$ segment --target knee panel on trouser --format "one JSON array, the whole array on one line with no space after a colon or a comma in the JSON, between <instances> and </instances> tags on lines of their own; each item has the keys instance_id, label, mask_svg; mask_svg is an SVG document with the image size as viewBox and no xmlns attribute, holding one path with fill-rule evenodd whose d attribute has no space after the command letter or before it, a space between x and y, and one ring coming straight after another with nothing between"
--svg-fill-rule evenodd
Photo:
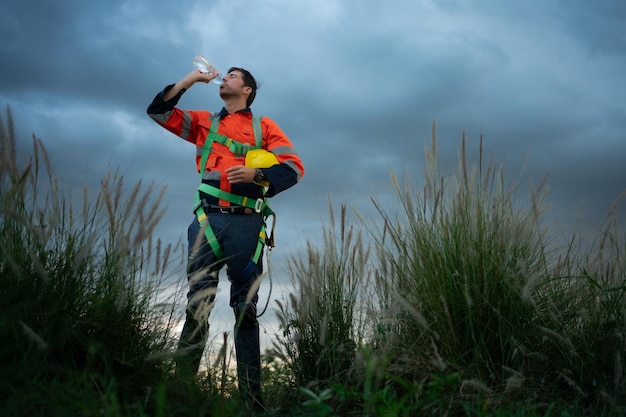
<instances>
[{"instance_id":1,"label":"knee panel on trouser","mask_svg":"<svg viewBox=\"0 0 626 417\"><path fill-rule=\"evenodd\" d=\"M235 305L234 304L233 309L236 320L236 327L246 329L255 327L257 324L256 306L252 304L246 303L239 303Z\"/></svg>"}]
</instances>

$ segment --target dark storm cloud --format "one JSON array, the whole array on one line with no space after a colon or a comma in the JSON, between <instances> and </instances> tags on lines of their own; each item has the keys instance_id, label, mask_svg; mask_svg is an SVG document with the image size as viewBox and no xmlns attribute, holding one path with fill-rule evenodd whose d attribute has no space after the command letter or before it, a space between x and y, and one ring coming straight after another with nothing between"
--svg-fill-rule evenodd
<instances>
[{"instance_id":1,"label":"dark storm cloud","mask_svg":"<svg viewBox=\"0 0 626 417\"><path fill-rule=\"evenodd\" d=\"M571 34L579 40L590 55L604 54L617 55L622 57L626 48L626 35L623 27L626 14L626 3L619 0L604 0L594 3L590 3L583 0L561 0L559 4L565 12L559 13L563 24Z\"/></svg>"},{"instance_id":2,"label":"dark storm cloud","mask_svg":"<svg viewBox=\"0 0 626 417\"><path fill-rule=\"evenodd\" d=\"M372 210L370 195L393 203L394 193L389 177L390 171L408 171L419 180L424 167L424 147L430 144L432 123L436 122L439 156L450 169L455 168L463 131L476 161L479 137L483 135L484 152L507 166L507 172L519 172L526 162L526 175L536 183L549 173L554 218L575 220L581 212L591 223L599 223L613 201L626 186L623 158L626 154L626 88L622 79L626 71L624 5L619 0L523 2L403 1L392 5L379 1L342 1L290 2L275 0L256 4L228 1L211 2L117 1L93 3L67 0L54 3L11 0L0 5L0 35L12 41L0 45L3 66L0 81L0 105L11 105L21 137L37 134L50 150L57 174L78 188L88 179L96 191L101 173L118 164L130 184L135 178L168 186L167 202L169 208L161 230L175 241L185 230L197 175L192 169L194 147L157 127L145 114L145 108L159 90L189 72L194 54L206 54L223 70L232 65L249 67L262 83L253 109L274 119L293 140L305 163L306 174L301 184L274 199L282 242L301 242L309 238L317 240L330 197L335 204L353 205L360 211ZM183 108L218 110L221 106L215 85L197 85L185 94L180 104Z\"/></svg>"},{"instance_id":3,"label":"dark storm cloud","mask_svg":"<svg viewBox=\"0 0 626 417\"><path fill-rule=\"evenodd\" d=\"M118 108L126 107L128 111L135 110L130 106L139 105L145 108L145 97L136 93L146 81L160 82L156 69L163 66L161 57L152 54L159 46L168 48L170 57L174 59L177 55L176 43L182 40L177 36L168 36L176 25L167 21L155 23L165 16L173 21L184 18L183 13L185 9L175 6L170 2L163 2L156 7L154 3L142 1L135 2L115 1L90 3L79 1L39 2L11 0L3 4L4 39L12 39L0 45L3 62L3 76L0 80L2 94L22 96L31 92L46 97L85 102L91 107L113 105Z\"/></svg>"}]
</instances>

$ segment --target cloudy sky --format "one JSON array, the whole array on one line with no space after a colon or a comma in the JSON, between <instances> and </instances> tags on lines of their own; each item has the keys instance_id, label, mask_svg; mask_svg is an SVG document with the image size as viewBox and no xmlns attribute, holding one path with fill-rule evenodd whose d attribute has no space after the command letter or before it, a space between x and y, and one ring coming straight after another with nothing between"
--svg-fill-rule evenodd
<instances>
[{"instance_id":1,"label":"cloudy sky","mask_svg":"<svg viewBox=\"0 0 626 417\"><path fill-rule=\"evenodd\" d=\"M463 131L474 156L482 133L484 151L515 174L521 172L525 162L524 178L537 183L548 173L550 189L546 219L568 236L577 224L600 225L614 200L626 189L626 5L623 0L480 0L311 0L217 1L110 0L105 2L6 0L0 4L0 107L11 106L22 151L28 153L32 133L41 138L49 151L56 174L70 188L89 184L95 191L109 166L119 166L129 184L139 179L167 187L167 212L158 234L170 243L185 235L198 176L193 169L194 147L161 129L144 114L155 93L191 71L193 56L203 54L223 71L232 66L246 66L262 84L252 110L275 120L292 140L305 163L306 175L299 185L274 198L272 206L278 214L277 247L271 256L274 273L283 274L285 261L308 240L318 241L322 225L327 222L328 200L366 212L373 211L369 196L394 204L390 172L408 170L419 178L424 166L424 147L430 143L432 123L436 122L440 157L454 168ZM184 95L181 108L218 110L222 107L216 84L198 84Z\"/></svg>"}]
</instances>

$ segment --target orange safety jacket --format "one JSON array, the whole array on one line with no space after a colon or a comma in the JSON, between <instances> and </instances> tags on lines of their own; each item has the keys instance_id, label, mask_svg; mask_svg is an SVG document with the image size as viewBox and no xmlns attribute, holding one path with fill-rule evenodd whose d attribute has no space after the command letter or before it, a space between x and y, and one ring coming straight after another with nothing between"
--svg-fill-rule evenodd
<instances>
[{"instance_id":1,"label":"orange safety jacket","mask_svg":"<svg viewBox=\"0 0 626 417\"><path fill-rule=\"evenodd\" d=\"M253 120L252 114L249 108L230 114L223 108L218 114L200 110L182 110L175 107L185 90L184 89L166 103L162 96L174 85L170 85L157 95L147 109L148 115L166 129L196 146L196 167L202 177L200 186L196 195L196 205L194 209L200 223L207 224L206 215L202 207L201 200L210 205L215 204L214 199L221 206L227 206L234 202L250 207L249 202L254 200L253 207L265 217L273 213L267 204L266 197L270 197L296 184L304 174L303 164L289 139L273 121L266 117ZM279 163L267 168L261 168L265 177L269 180L269 188L253 183L236 184L231 185L225 172L227 168L238 165L245 165L245 152L233 152L248 145L252 148L258 146L260 141L261 148L274 153ZM266 238L264 223L259 234L259 244L248 266L243 270L248 271L255 266L264 243L273 246L273 237ZM205 228L207 240L218 258L224 256L210 226ZM210 135L221 135L218 142L215 136L211 136L210 149L205 149L205 144ZM211 132L211 125L219 120L217 132ZM234 141L238 145L229 147ZM202 161L206 161L205 166L201 167Z\"/></svg>"},{"instance_id":2,"label":"orange safety jacket","mask_svg":"<svg viewBox=\"0 0 626 417\"><path fill-rule=\"evenodd\" d=\"M214 116L220 117L218 133L245 144L255 145L255 137L250 109L244 109L230 115L224 108L217 114L202 110L183 110L175 107L184 90L167 102L162 101L163 94L172 86L168 86L156 96L147 111L150 117L166 129L196 146L195 162L197 170L201 173L200 164L204 145ZM265 197L271 197L298 183L304 174L303 164L289 139L272 119L262 116L261 120L262 136L262 148L275 154L280 164L267 168L262 168L263 174L270 181ZM255 184L230 184L224 171L229 167L237 165L244 165L245 155L234 155L228 147L220 143L213 143L206 165L202 181L230 193L255 199L263 197L263 188ZM230 205L229 202L207 195L203 195L209 204Z\"/></svg>"}]
</instances>

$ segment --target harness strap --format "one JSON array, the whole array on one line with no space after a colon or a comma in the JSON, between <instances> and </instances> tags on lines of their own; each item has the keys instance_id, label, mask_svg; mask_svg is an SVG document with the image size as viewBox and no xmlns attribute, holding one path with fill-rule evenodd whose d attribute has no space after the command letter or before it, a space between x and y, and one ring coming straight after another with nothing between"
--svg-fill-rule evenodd
<instances>
[{"instance_id":1,"label":"harness strap","mask_svg":"<svg viewBox=\"0 0 626 417\"><path fill-rule=\"evenodd\" d=\"M197 217L198 222L200 227L204 229L205 237L216 257L216 259L220 260L224 258L223 251L209 223L208 222L208 218L203 208L199 197L199 193L196 193L195 202L196 207L194 211Z\"/></svg>"},{"instance_id":2,"label":"harness strap","mask_svg":"<svg viewBox=\"0 0 626 417\"><path fill-rule=\"evenodd\" d=\"M219 134L215 134L214 141L223 145L227 147L234 154L240 156L244 156L249 150L258 149L261 147L253 145L238 142L226 136Z\"/></svg>"},{"instance_id":3,"label":"harness strap","mask_svg":"<svg viewBox=\"0 0 626 417\"><path fill-rule=\"evenodd\" d=\"M234 194L202 182L208 157L214 142L220 143L228 147L231 152L238 155L245 155L248 150L262 148L262 130L259 116L252 117L256 145L252 145L238 142L226 136L217 133L219 125L219 115L214 115L203 148L200 165L200 176L201 182L195 196L195 206L194 210L200 226L204 228L205 237L217 259L221 261L224 257L223 251L209 223L200 198L200 191L220 199L245 207L253 209L264 217L259 234L258 244L250 262L238 275L251 272L259 259L265 244L271 248L275 247L273 238L275 223L275 214L271 209L266 198L251 199L247 197ZM270 236L266 235L266 219L270 216L274 216Z\"/></svg>"},{"instance_id":4,"label":"harness strap","mask_svg":"<svg viewBox=\"0 0 626 417\"><path fill-rule=\"evenodd\" d=\"M256 142L256 146L259 148L262 148L262 133L261 122L261 118L253 115L252 119L253 127L254 134Z\"/></svg>"},{"instance_id":5,"label":"harness strap","mask_svg":"<svg viewBox=\"0 0 626 417\"><path fill-rule=\"evenodd\" d=\"M262 215L264 220L259 237L259 244L253 257L255 264L259 257L264 244L272 248L274 247L274 234L276 215L270 207L266 198L259 198L256 200L251 199L224 191L218 188L205 183L200 183L198 190L218 198L223 199L235 204L245 207L253 209ZM205 219L206 218L198 192L196 195L196 205L195 211L198 216L200 222L200 217L197 213L204 214ZM273 217L272 225L269 236L266 233L266 219L271 216ZM212 230L209 238L207 234L207 239L217 256L217 252L211 243L212 239L219 246ZM211 229L208 225L206 229Z\"/></svg>"},{"instance_id":6,"label":"harness strap","mask_svg":"<svg viewBox=\"0 0 626 417\"><path fill-rule=\"evenodd\" d=\"M244 157L249 150L258 149L262 148L262 131L260 117L256 116L252 117L253 128L255 139L255 145L251 145L247 143L242 143L234 140L227 136L217 133L220 122L219 114L213 115L211 125L209 131L209 136L212 136L212 142L217 142L227 147L233 154Z\"/></svg>"},{"instance_id":7,"label":"harness strap","mask_svg":"<svg viewBox=\"0 0 626 417\"><path fill-rule=\"evenodd\" d=\"M266 198L259 198L255 200L244 196L240 196L220 189L219 188L205 183L201 183L198 188L198 191L201 191L216 198L228 201L237 205L253 209L258 213L261 213L265 218L273 213Z\"/></svg>"}]
</instances>

